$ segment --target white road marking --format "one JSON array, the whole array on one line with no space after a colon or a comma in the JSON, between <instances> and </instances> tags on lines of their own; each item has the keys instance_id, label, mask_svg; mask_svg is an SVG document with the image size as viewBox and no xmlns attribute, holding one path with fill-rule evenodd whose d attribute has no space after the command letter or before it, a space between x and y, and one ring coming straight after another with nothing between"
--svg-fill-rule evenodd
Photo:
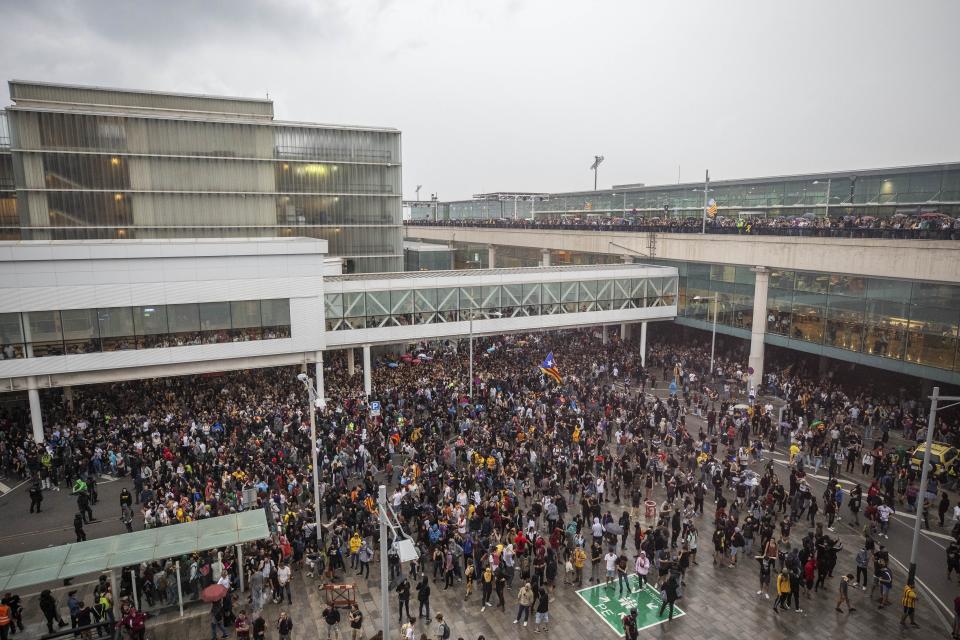
<instances>
[{"instance_id":1,"label":"white road marking","mask_svg":"<svg viewBox=\"0 0 960 640\"><path fill-rule=\"evenodd\" d=\"M935 593L932 589L925 584L919 577L915 577L916 582L942 609L949 616L953 616L953 610L946 605ZM952 629L952 625L939 609L935 609L942 624L948 629ZM903 570L909 574L909 570L907 566L891 554L890 558L896 562Z\"/></svg>"}]
</instances>

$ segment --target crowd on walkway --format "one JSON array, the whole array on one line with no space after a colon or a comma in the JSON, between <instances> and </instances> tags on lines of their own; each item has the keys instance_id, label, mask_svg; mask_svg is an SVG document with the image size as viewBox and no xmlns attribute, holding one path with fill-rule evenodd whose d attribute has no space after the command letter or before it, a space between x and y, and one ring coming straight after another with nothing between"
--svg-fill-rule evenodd
<instances>
[{"instance_id":1,"label":"crowd on walkway","mask_svg":"<svg viewBox=\"0 0 960 640\"><path fill-rule=\"evenodd\" d=\"M757 215L735 217L720 215L708 218L705 223L700 216L678 217L670 215L659 216L588 214L557 216L537 216L534 220L505 218L441 220L428 219L407 221L408 225L509 228L522 229L596 230L671 233L705 233L718 234L810 236L817 237L848 237L945 240L960 239L960 220L937 212L917 212L913 214L896 213L888 216L854 215L832 215L828 217L811 213L769 217Z\"/></svg>"},{"instance_id":2,"label":"crowd on walkway","mask_svg":"<svg viewBox=\"0 0 960 640\"><path fill-rule=\"evenodd\" d=\"M268 369L190 378L141 381L75 390L73 404L46 405L47 442L34 446L28 432L7 424L2 431L0 458L6 471L33 481L32 495L60 489L77 494L77 512L70 515L79 534L96 512L121 517L128 528L164 526L241 511L244 489L253 489L275 525L275 536L248 547L242 568L231 548L179 559L186 590L194 597L213 582L235 591L242 569L249 592L214 603L210 611L211 635L263 638L272 629L289 636L297 612L265 620L267 602L292 605L291 580L294 571L333 581L369 578L371 563L378 562L377 486L384 482L402 528L418 545L420 561L402 567L394 554L387 558L402 638L456 636L456 618L430 605L432 589L462 589L464 602L484 615L509 614L514 623L547 633L558 584L581 585L603 581L612 590L636 590L630 578L655 585L669 618L704 545L717 567L759 564L759 597L773 596L774 611L802 608L800 594L826 588L843 548L833 530L837 519L864 516L863 548L857 551L857 575L832 581L840 610L851 587L866 587L870 573L883 607L891 603L892 577L881 541L893 509L917 507L916 480L903 452L886 447L891 429L909 433L922 423L920 403L853 390L772 362L765 389L781 395L789 408L781 422L771 406L744 397L745 353L723 352L710 372L708 345L676 340L652 343L644 370L636 343L602 342L592 331L496 337L478 341L473 398L466 383L466 350L449 344L421 348L430 358L374 369L374 397L382 404L379 415L371 414L358 374L351 378L342 359L330 357L325 375L328 405L317 417L322 531L317 541L314 523L306 394L293 368ZM135 587L142 607L176 601L174 559L136 567L136 586L126 577L119 597L125 600L121 623L135 638L145 623L128 599ZM97 505L96 481L102 473L131 482L117 505ZM361 611L323 613L329 638L347 624L356 640L364 624ZM874 480L848 499L834 481L845 470L858 467ZM543 375L537 365L551 351L563 376L560 385ZM771 450L790 452L789 478L784 479L765 453ZM913 594L901 584L903 613L913 623ZM808 472L827 474L827 489L815 493ZM87 607L70 607L71 622L85 621ZM104 584L96 600L115 601L109 584ZM647 518L647 501L655 502L655 516ZM49 627L60 618L55 602Z\"/></svg>"}]
</instances>

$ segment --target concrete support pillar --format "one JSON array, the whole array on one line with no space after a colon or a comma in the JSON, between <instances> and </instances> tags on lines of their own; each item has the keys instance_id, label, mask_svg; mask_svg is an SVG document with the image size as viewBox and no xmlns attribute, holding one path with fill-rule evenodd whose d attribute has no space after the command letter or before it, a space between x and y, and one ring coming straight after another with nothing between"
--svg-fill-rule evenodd
<instances>
[{"instance_id":1,"label":"concrete support pillar","mask_svg":"<svg viewBox=\"0 0 960 640\"><path fill-rule=\"evenodd\" d=\"M38 389L37 388L35 378L31 377L28 380L28 397L34 442L40 443L44 441L44 433L41 408Z\"/></svg>"},{"instance_id":2,"label":"concrete support pillar","mask_svg":"<svg viewBox=\"0 0 960 640\"><path fill-rule=\"evenodd\" d=\"M308 364L307 360L305 358L301 366L302 373L309 375Z\"/></svg>"},{"instance_id":3,"label":"concrete support pillar","mask_svg":"<svg viewBox=\"0 0 960 640\"><path fill-rule=\"evenodd\" d=\"M641 322L640 345L640 350L641 366L645 367L645 353L646 349L647 329L647 322Z\"/></svg>"},{"instance_id":4,"label":"concrete support pillar","mask_svg":"<svg viewBox=\"0 0 960 640\"><path fill-rule=\"evenodd\" d=\"M245 567L243 561L243 553L242 544L238 544L235 546L237 557L237 566L241 595L245 590Z\"/></svg>"},{"instance_id":5,"label":"concrete support pillar","mask_svg":"<svg viewBox=\"0 0 960 640\"><path fill-rule=\"evenodd\" d=\"M753 314L750 351L748 363L751 370L749 381L758 394L762 385L764 365L764 342L767 326L767 320L768 310L767 305L768 295L769 273L768 268L758 266L751 269L755 274L755 287L753 301Z\"/></svg>"},{"instance_id":6,"label":"concrete support pillar","mask_svg":"<svg viewBox=\"0 0 960 640\"><path fill-rule=\"evenodd\" d=\"M366 396L369 397L372 392L372 379L371 356L370 345L363 345L363 363L364 385L364 391Z\"/></svg>"},{"instance_id":7,"label":"concrete support pillar","mask_svg":"<svg viewBox=\"0 0 960 640\"><path fill-rule=\"evenodd\" d=\"M540 267L547 267L551 266L551 255L549 250L543 249L541 252L541 258Z\"/></svg>"},{"instance_id":8,"label":"concrete support pillar","mask_svg":"<svg viewBox=\"0 0 960 640\"><path fill-rule=\"evenodd\" d=\"M352 377L355 373L355 351L352 347L347 350L347 366L348 376Z\"/></svg>"},{"instance_id":9,"label":"concrete support pillar","mask_svg":"<svg viewBox=\"0 0 960 640\"><path fill-rule=\"evenodd\" d=\"M63 388L64 400L65 405L69 411L73 412L74 408L74 398L72 388L73 387L67 386Z\"/></svg>"},{"instance_id":10,"label":"concrete support pillar","mask_svg":"<svg viewBox=\"0 0 960 640\"><path fill-rule=\"evenodd\" d=\"M487 249L488 251L488 268L496 268L496 245L488 245Z\"/></svg>"}]
</instances>

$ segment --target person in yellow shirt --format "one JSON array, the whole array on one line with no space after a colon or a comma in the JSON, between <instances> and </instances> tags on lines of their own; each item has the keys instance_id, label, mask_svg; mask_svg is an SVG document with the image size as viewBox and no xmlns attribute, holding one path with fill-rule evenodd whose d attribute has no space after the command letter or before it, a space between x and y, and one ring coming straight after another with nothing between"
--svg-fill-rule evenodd
<instances>
[{"instance_id":1,"label":"person in yellow shirt","mask_svg":"<svg viewBox=\"0 0 960 640\"><path fill-rule=\"evenodd\" d=\"M900 620L900 625L905 627L907 618L909 618L911 627L919 627L914 618L917 593L913 585L908 583L904 587L901 603L903 607L903 613Z\"/></svg>"},{"instance_id":2,"label":"person in yellow shirt","mask_svg":"<svg viewBox=\"0 0 960 640\"><path fill-rule=\"evenodd\" d=\"M778 608L788 609L787 604L789 600L791 592L790 580L788 570L784 568L777 577L777 581L776 583L778 596L773 605L773 611L778 614Z\"/></svg>"},{"instance_id":3,"label":"person in yellow shirt","mask_svg":"<svg viewBox=\"0 0 960 640\"><path fill-rule=\"evenodd\" d=\"M572 559L575 573L575 579L577 586L582 586L583 570L586 558L586 554L584 550L581 546L577 546L573 553Z\"/></svg>"},{"instance_id":4,"label":"person in yellow shirt","mask_svg":"<svg viewBox=\"0 0 960 640\"><path fill-rule=\"evenodd\" d=\"M791 443L789 450L789 463L793 463L796 457L800 452L800 446L796 443Z\"/></svg>"},{"instance_id":5,"label":"person in yellow shirt","mask_svg":"<svg viewBox=\"0 0 960 640\"><path fill-rule=\"evenodd\" d=\"M349 549L351 560L351 567L355 570L358 566L358 555L357 555L362 543L362 539L359 532L355 531L349 540Z\"/></svg>"}]
</instances>

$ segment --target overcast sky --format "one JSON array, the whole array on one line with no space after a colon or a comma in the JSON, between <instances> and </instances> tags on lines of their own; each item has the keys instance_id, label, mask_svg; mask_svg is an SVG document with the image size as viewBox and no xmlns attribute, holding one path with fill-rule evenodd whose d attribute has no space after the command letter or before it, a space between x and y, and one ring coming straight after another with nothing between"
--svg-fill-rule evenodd
<instances>
[{"instance_id":1,"label":"overcast sky","mask_svg":"<svg viewBox=\"0 0 960 640\"><path fill-rule=\"evenodd\" d=\"M702 180L705 167L718 179L960 160L960 2L953 0L740 1L464 0L325 0L108 2L62 0L58 2L7 2L3 8L4 36L0 40L0 77L86 84L274 98L277 118L336 123L394 126L403 130L404 196L412 198L415 186L422 183L421 197L460 198L482 191L507 190L560 191L592 188L591 157L601 153L600 186L626 182L673 183Z\"/></svg>"}]
</instances>

